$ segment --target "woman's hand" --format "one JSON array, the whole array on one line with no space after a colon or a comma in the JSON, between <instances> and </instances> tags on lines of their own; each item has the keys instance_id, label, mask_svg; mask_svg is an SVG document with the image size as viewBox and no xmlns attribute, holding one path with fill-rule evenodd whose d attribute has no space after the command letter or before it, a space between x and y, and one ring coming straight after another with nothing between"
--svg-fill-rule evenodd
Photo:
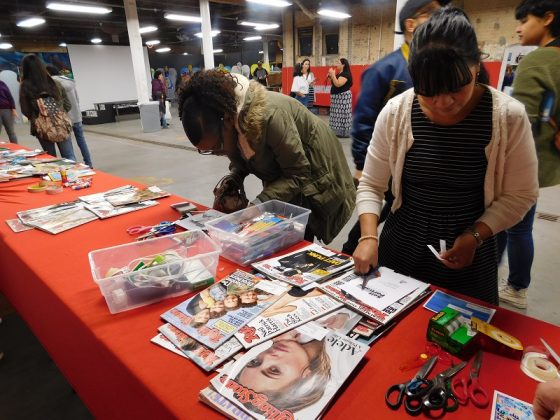
<instances>
[{"instance_id":1,"label":"woman's hand","mask_svg":"<svg viewBox=\"0 0 560 420\"><path fill-rule=\"evenodd\" d=\"M469 266L472 264L477 246L477 242L473 235L469 233L463 233L457 237L451 249L441 254L443 264L449 268L454 269L461 269Z\"/></svg>"},{"instance_id":2,"label":"woman's hand","mask_svg":"<svg viewBox=\"0 0 560 420\"><path fill-rule=\"evenodd\" d=\"M359 243L355 250L353 254L355 270L356 273L368 273L371 267L378 267L378 241L374 239L367 239Z\"/></svg>"},{"instance_id":3,"label":"woman's hand","mask_svg":"<svg viewBox=\"0 0 560 420\"><path fill-rule=\"evenodd\" d=\"M335 69L331 68L330 67L328 71L328 75L330 78L334 78L336 76L336 72Z\"/></svg>"}]
</instances>

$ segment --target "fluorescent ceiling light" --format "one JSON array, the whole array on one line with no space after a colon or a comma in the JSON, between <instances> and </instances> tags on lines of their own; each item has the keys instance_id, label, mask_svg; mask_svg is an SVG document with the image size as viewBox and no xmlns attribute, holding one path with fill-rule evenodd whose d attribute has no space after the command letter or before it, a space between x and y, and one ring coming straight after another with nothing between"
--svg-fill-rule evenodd
<instances>
[{"instance_id":1,"label":"fluorescent ceiling light","mask_svg":"<svg viewBox=\"0 0 560 420\"><path fill-rule=\"evenodd\" d=\"M317 13L322 16L338 19L346 19L351 17L352 16L346 13L333 10L329 9L319 9Z\"/></svg>"},{"instance_id":2,"label":"fluorescent ceiling light","mask_svg":"<svg viewBox=\"0 0 560 420\"><path fill-rule=\"evenodd\" d=\"M9 49L13 47L13 45L9 43L0 43L0 49L7 50L5 49Z\"/></svg>"},{"instance_id":3,"label":"fluorescent ceiling light","mask_svg":"<svg viewBox=\"0 0 560 420\"><path fill-rule=\"evenodd\" d=\"M37 26L45 23L45 19L36 17L32 17L34 18L29 18L19 22L16 25L19 27L23 27L27 28Z\"/></svg>"},{"instance_id":4,"label":"fluorescent ceiling light","mask_svg":"<svg viewBox=\"0 0 560 420\"><path fill-rule=\"evenodd\" d=\"M221 33L219 30L212 30L211 32L211 36L214 37ZM201 32L197 33L195 33L195 36L199 37L197 38L201 38L203 37L203 33Z\"/></svg>"},{"instance_id":5,"label":"fluorescent ceiling light","mask_svg":"<svg viewBox=\"0 0 560 420\"><path fill-rule=\"evenodd\" d=\"M215 49L214 48L213 53L222 53L223 51L223 49Z\"/></svg>"},{"instance_id":6,"label":"fluorescent ceiling light","mask_svg":"<svg viewBox=\"0 0 560 420\"><path fill-rule=\"evenodd\" d=\"M275 29L279 28L279 25L277 24L267 24L263 25L259 25L254 27L255 30L259 31L264 30Z\"/></svg>"},{"instance_id":7,"label":"fluorescent ceiling light","mask_svg":"<svg viewBox=\"0 0 560 420\"><path fill-rule=\"evenodd\" d=\"M190 54L187 53L189 52L184 52L184 53L181 54L185 56Z\"/></svg>"},{"instance_id":8,"label":"fluorescent ceiling light","mask_svg":"<svg viewBox=\"0 0 560 420\"><path fill-rule=\"evenodd\" d=\"M160 44L160 40L148 40L150 41L146 41L145 44L150 46L155 45L156 45Z\"/></svg>"},{"instance_id":9,"label":"fluorescent ceiling light","mask_svg":"<svg viewBox=\"0 0 560 420\"><path fill-rule=\"evenodd\" d=\"M156 49L156 52L161 53L169 52L172 49L168 47L164 47L162 48Z\"/></svg>"},{"instance_id":10,"label":"fluorescent ceiling light","mask_svg":"<svg viewBox=\"0 0 560 420\"><path fill-rule=\"evenodd\" d=\"M59 47L67 47L67 44L64 42L63 42L59 44Z\"/></svg>"},{"instance_id":11,"label":"fluorescent ceiling light","mask_svg":"<svg viewBox=\"0 0 560 420\"><path fill-rule=\"evenodd\" d=\"M260 50L262 51L259 51L259 54L264 54L264 51Z\"/></svg>"},{"instance_id":12,"label":"fluorescent ceiling light","mask_svg":"<svg viewBox=\"0 0 560 420\"><path fill-rule=\"evenodd\" d=\"M286 7L291 5L292 4L288 2L283 0L247 0L248 2L253 3L276 7Z\"/></svg>"},{"instance_id":13,"label":"fluorescent ceiling light","mask_svg":"<svg viewBox=\"0 0 560 420\"><path fill-rule=\"evenodd\" d=\"M171 20L185 21L188 22L202 22L202 18L200 16L184 15L172 13L168 13L164 15L164 18Z\"/></svg>"},{"instance_id":14,"label":"fluorescent ceiling light","mask_svg":"<svg viewBox=\"0 0 560 420\"><path fill-rule=\"evenodd\" d=\"M141 27L139 31L141 34L153 32L158 30L159 29L155 26L148 26L144 27Z\"/></svg>"},{"instance_id":15,"label":"fluorescent ceiling light","mask_svg":"<svg viewBox=\"0 0 560 420\"><path fill-rule=\"evenodd\" d=\"M98 44L102 42L103 41L99 38L95 38L91 39L91 42L95 44Z\"/></svg>"},{"instance_id":16,"label":"fluorescent ceiling light","mask_svg":"<svg viewBox=\"0 0 560 420\"><path fill-rule=\"evenodd\" d=\"M244 41L252 41L261 40L262 38L262 36L251 36L243 38Z\"/></svg>"},{"instance_id":17,"label":"fluorescent ceiling light","mask_svg":"<svg viewBox=\"0 0 560 420\"><path fill-rule=\"evenodd\" d=\"M73 4L59 3L48 3L46 7L51 10L82 13L95 14L107 14L112 12L111 8L93 6Z\"/></svg>"}]
</instances>

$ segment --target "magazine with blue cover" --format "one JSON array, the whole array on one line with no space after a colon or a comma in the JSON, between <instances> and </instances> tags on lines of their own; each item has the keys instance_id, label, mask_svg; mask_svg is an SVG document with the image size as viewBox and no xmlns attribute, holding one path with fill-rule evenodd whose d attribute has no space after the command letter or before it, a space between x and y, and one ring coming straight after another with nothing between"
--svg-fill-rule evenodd
<instances>
[{"instance_id":1,"label":"magazine with blue cover","mask_svg":"<svg viewBox=\"0 0 560 420\"><path fill-rule=\"evenodd\" d=\"M278 283L264 279L243 271L238 270L227 277L161 315L163 319L184 332L193 339L214 350L228 340L241 328L278 300L288 289L287 285L283 286Z\"/></svg>"}]
</instances>

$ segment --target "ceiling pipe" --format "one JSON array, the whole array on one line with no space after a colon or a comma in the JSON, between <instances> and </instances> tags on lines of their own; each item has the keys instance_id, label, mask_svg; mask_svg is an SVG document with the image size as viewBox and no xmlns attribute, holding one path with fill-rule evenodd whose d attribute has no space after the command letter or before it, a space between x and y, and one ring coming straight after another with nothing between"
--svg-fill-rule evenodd
<instances>
[{"instance_id":1,"label":"ceiling pipe","mask_svg":"<svg viewBox=\"0 0 560 420\"><path fill-rule=\"evenodd\" d=\"M318 16L317 14L312 12L302 4L300 0L293 0L293 1L301 10L304 14L312 20L315 20Z\"/></svg>"}]
</instances>

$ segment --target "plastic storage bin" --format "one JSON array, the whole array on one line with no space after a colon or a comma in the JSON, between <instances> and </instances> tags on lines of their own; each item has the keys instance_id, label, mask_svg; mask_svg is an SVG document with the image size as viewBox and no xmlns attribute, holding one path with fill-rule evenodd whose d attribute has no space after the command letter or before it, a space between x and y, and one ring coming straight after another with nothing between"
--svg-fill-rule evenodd
<instances>
[{"instance_id":1,"label":"plastic storage bin","mask_svg":"<svg viewBox=\"0 0 560 420\"><path fill-rule=\"evenodd\" d=\"M223 257L240 265L247 265L253 262L267 257L276 252L303 240L305 230L311 210L277 200L272 200L216 219L205 223L209 236L221 244ZM241 235L236 232L241 225L265 212L273 213L285 219L281 222L245 235Z\"/></svg>"},{"instance_id":2,"label":"plastic storage bin","mask_svg":"<svg viewBox=\"0 0 560 420\"><path fill-rule=\"evenodd\" d=\"M93 251L88 255L93 277L106 301L111 313L116 313L142 306L171 297L181 295L205 288L214 282L220 251L220 247L202 231L190 231Z\"/></svg>"}]
</instances>

